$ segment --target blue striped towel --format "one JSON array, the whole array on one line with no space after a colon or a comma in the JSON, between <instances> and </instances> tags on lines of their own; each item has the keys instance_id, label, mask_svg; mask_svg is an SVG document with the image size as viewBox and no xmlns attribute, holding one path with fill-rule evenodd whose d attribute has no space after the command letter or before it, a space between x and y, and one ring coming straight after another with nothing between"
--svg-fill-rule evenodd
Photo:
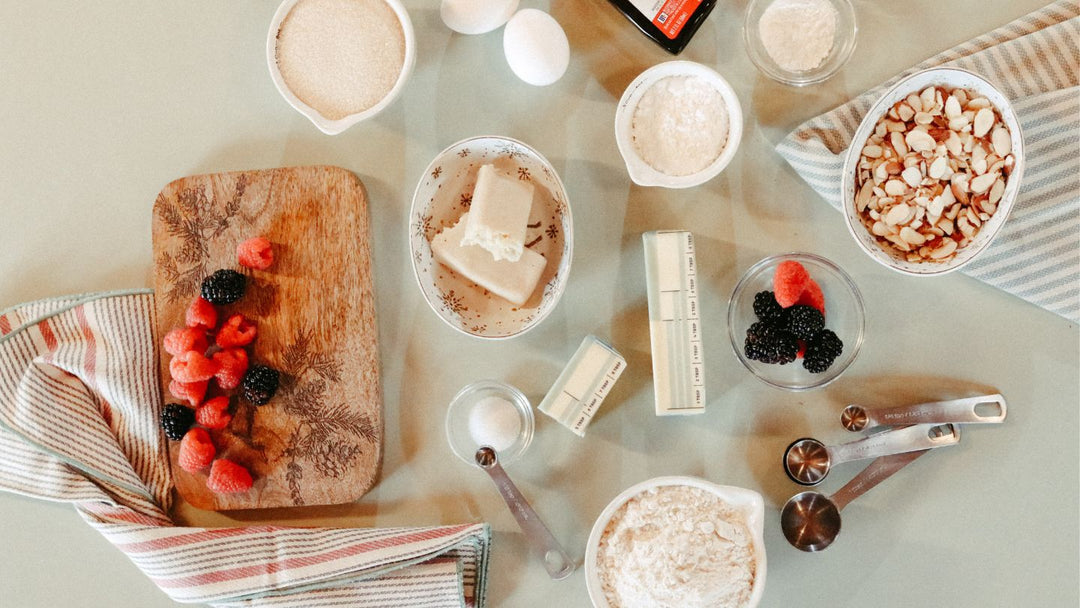
<instances>
[{"instance_id":1,"label":"blue striped towel","mask_svg":"<svg viewBox=\"0 0 1080 608\"><path fill-rule=\"evenodd\" d=\"M993 31L930 58L827 113L805 122L779 143L777 150L803 179L833 206L839 208L842 167L845 151L863 116L882 94L907 75L932 67L956 67L975 72L994 82L1013 103L1024 134L1026 156L1023 180L1015 207L992 245L962 271L969 275L1070 320L1080 323L1080 75L1080 49L1080 5L1074 0L1059 0Z\"/></svg>"}]
</instances>

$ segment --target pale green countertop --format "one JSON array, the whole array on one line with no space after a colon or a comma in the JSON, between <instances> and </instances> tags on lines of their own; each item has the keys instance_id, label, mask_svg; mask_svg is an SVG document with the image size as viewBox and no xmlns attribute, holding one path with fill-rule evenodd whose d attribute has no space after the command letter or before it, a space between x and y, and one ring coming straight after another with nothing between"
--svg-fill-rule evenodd
<instances>
[{"instance_id":1,"label":"pale green countertop","mask_svg":"<svg viewBox=\"0 0 1080 608\"><path fill-rule=\"evenodd\" d=\"M487 377L510 381L537 403L586 333L610 339L630 365L582 440L541 415L533 445L508 471L572 554L581 557L592 522L612 496L633 483L658 475L687 474L760 491L766 499L767 588L762 606L1076 606L1080 534L1080 336L1076 325L957 273L935 280L902 277L872 262L850 239L841 220L772 150L789 129L926 57L1040 7L1043 1L913 0L901 3L858 0L859 44L847 68L827 83L799 91L760 76L742 50L742 2L721 2L681 58L712 65L733 84L746 114L742 147L725 173L701 187L680 191L633 187L617 153L612 128L616 99L640 70L670 58L602 0L521 3L550 10L566 29L573 53L568 74L554 86L536 89L517 80L504 62L500 31L474 38L453 34L440 22L436 1L407 1L419 40L417 67L401 98L379 117L333 137L321 134L277 95L265 66L265 35L277 2L4 2L0 24L0 307L57 294L149 285L150 211L157 190L176 177L207 172L323 163L343 166L363 178L371 199L385 407L385 461L380 484L355 505L219 515L178 507L180 521L211 525L270 521L298 525L392 526L491 521L496 534L489 592L492 606L588 606L582 571L562 582L550 582L486 477L452 458L442 432L445 403L467 382ZM414 282L407 250L407 215L414 184L433 155L453 141L479 134L503 134L527 141L550 159L566 184L574 215L575 255L570 283L558 308L538 329L518 339L490 344L455 333L429 310ZM792 439L808 435L835 442L851 439L836 422L845 403L898 404L983 391L1001 391L1010 405L1005 426L967 429L960 446L926 456L846 509L841 538L824 554L802 554L788 546L779 530L779 507L798 489L779 468L781 452ZM740 273L766 254L802 249L827 256L851 273L867 299L868 325L863 352L840 380L822 390L796 395L768 387L750 376L732 354L725 328L726 300ZM7 607L88 606L164 607L174 604L68 507L0 493L0 605ZM702 281L708 408L702 417L654 418L641 231L673 228L694 230ZM831 493L860 468L848 464L822 485Z\"/></svg>"}]
</instances>

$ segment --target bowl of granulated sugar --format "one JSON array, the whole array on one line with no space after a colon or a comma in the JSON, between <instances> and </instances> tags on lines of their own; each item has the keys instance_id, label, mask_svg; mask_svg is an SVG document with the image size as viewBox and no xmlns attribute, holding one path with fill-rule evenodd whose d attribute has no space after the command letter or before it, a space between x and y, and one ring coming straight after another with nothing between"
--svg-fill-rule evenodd
<instances>
[{"instance_id":1,"label":"bowl of granulated sugar","mask_svg":"<svg viewBox=\"0 0 1080 608\"><path fill-rule=\"evenodd\" d=\"M741 139L742 129L741 106L733 89L720 74L701 64L688 61L671 61L656 65L642 72L625 90L616 109L615 124L616 141L631 180L638 185L674 188L687 188L699 185L715 177L732 161Z\"/></svg>"},{"instance_id":2,"label":"bowl of granulated sugar","mask_svg":"<svg viewBox=\"0 0 1080 608\"><path fill-rule=\"evenodd\" d=\"M594 608L755 608L763 597L766 574L766 557L763 536L764 502L761 495L748 489L719 485L695 477L672 476L653 478L630 487L613 499L596 520L586 545L585 566L587 591Z\"/></svg>"},{"instance_id":3,"label":"bowl of granulated sugar","mask_svg":"<svg viewBox=\"0 0 1080 608\"><path fill-rule=\"evenodd\" d=\"M353 125L377 114L393 102L401 92L415 63L416 48L414 31L407 12L399 0L285 0L274 15L267 37L267 60L272 80L284 99L323 132L332 135L340 133Z\"/></svg>"}]
</instances>

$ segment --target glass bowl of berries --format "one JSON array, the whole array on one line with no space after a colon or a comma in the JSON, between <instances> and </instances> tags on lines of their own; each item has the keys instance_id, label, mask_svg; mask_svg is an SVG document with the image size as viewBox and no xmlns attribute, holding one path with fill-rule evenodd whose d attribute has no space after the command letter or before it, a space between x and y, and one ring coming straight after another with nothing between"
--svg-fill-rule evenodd
<instances>
[{"instance_id":1,"label":"glass bowl of berries","mask_svg":"<svg viewBox=\"0 0 1080 608\"><path fill-rule=\"evenodd\" d=\"M786 253L765 258L750 267L738 282L729 300L728 313L728 330L735 355L756 377L775 387L796 391L822 387L836 379L855 359L863 341L865 326L865 311L861 294L849 275L828 259L808 253Z\"/></svg>"}]
</instances>

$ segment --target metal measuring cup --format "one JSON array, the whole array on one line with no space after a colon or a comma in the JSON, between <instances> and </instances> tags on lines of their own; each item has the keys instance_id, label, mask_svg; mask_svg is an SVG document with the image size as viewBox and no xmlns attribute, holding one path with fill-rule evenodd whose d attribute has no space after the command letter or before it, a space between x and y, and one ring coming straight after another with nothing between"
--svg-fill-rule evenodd
<instances>
[{"instance_id":1,"label":"metal measuring cup","mask_svg":"<svg viewBox=\"0 0 1080 608\"><path fill-rule=\"evenodd\" d=\"M489 446L482 446L475 452L475 462L490 476L532 547L541 558L550 577L556 580L561 580L569 576L575 569L576 565L555 538L499 464L496 451Z\"/></svg>"},{"instance_id":2,"label":"metal measuring cup","mask_svg":"<svg viewBox=\"0 0 1080 608\"><path fill-rule=\"evenodd\" d=\"M856 404L849 405L841 412L841 423L847 431L857 432L872 427L888 425L902 425L922 423L956 423L960 424L979 423L1002 423L1006 417L1007 407L1004 398L999 394L982 396L888 408L868 409Z\"/></svg>"},{"instance_id":3,"label":"metal measuring cup","mask_svg":"<svg viewBox=\"0 0 1080 608\"><path fill-rule=\"evenodd\" d=\"M851 502L930 450L927 449L879 457L838 491L829 497L814 491L805 491L795 495L787 501L781 512L781 525L784 536L793 547L808 552L818 552L830 546L840 532L841 526L840 511Z\"/></svg>"},{"instance_id":4,"label":"metal measuring cup","mask_svg":"<svg viewBox=\"0 0 1080 608\"><path fill-rule=\"evenodd\" d=\"M800 485L813 486L824 480L833 466L847 462L958 444L960 437L959 427L951 424L921 424L880 432L856 441L829 447L814 438L804 438L794 441L785 451L783 461L784 470L791 479Z\"/></svg>"}]
</instances>

